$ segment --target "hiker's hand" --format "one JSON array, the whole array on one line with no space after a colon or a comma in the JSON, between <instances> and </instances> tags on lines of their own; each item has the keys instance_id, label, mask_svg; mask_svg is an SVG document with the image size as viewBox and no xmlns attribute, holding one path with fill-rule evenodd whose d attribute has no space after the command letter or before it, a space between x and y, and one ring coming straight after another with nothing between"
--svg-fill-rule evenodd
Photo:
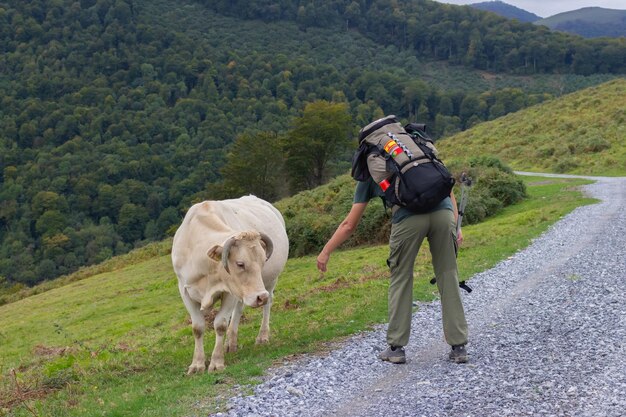
<instances>
[{"instance_id":1,"label":"hiker's hand","mask_svg":"<svg viewBox=\"0 0 626 417\"><path fill-rule=\"evenodd\" d=\"M457 237L457 244L460 246L463 242L463 235L462 230L459 230Z\"/></svg>"},{"instance_id":2,"label":"hiker's hand","mask_svg":"<svg viewBox=\"0 0 626 417\"><path fill-rule=\"evenodd\" d=\"M325 252L322 252L318 255L317 260L317 266L318 270L322 272L326 272L327 268L327 264L329 260L330 256L329 255L324 253Z\"/></svg>"}]
</instances>

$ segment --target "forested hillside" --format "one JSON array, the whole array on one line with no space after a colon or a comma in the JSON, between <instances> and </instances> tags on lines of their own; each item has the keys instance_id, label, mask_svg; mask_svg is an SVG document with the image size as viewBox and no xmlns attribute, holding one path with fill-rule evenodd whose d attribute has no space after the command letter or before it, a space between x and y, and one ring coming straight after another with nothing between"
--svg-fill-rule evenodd
<instances>
[{"instance_id":1,"label":"forested hillside","mask_svg":"<svg viewBox=\"0 0 626 417\"><path fill-rule=\"evenodd\" d=\"M598 72L626 73L626 39L597 39L592 42L558 32L550 32L547 28L504 18L466 6L454 6L427 0L414 0L399 2L384 0L361 1L337 0L318 2L311 0L282 0L278 1L246 0L196 0L220 12L251 19L263 19L269 21L285 19L295 21L303 28L321 26L356 30L382 44L390 44L414 50L418 55L424 55L475 68L524 74L531 74L539 72L553 72L587 74Z\"/></svg>"},{"instance_id":2,"label":"forested hillside","mask_svg":"<svg viewBox=\"0 0 626 417\"><path fill-rule=\"evenodd\" d=\"M293 173L299 170L295 158L310 151L293 145L313 143L307 122L331 109L338 119L350 122L345 135L379 115L389 113L430 123L436 136L448 135L550 98L554 94L603 81L612 76L538 75L536 79L512 78L504 73L481 77L480 73L442 65L431 60L440 56L461 63L461 51L442 55L433 33L459 34L465 18L485 25L491 21L477 11L417 1L402 4L408 8L396 28L404 28L405 43L372 29L394 14L375 14L379 2L359 6L359 13L340 2L328 2L312 11L288 15L296 3L284 2L284 20L274 22L265 12L276 8L272 2L260 8L256 2L210 2L210 8L196 1L137 0L0 1L0 285L20 283L29 285L64 274L168 235L192 200L256 191L258 164L243 164L244 172L233 172L234 160L244 161L257 151L274 153L262 157ZM320 171L313 177L290 181L278 175L270 185L275 196L288 194L344 171L349 154L346 144L319 162ZM585 71L622 71L620 65L593 59ZM420 6L431 19L443 18L444 27L426 20L413 28L411 17ZM510 72L551 71L536 59L534 64L511 67ZM562 35L548 38L565 41L595 52L595 44ZM334 16L323 29L306 13L321 13L326 10ZM619 55L621 43L601 43ZM245 20L216 13L234 13L236 4ZM545 31L525 28L515 36L525 33L547 35ZM575 58L565 72L579 72ZM362 36L360 29L371 29L372 38ZM343 21L345 13L354 13L354 20ZM454 41L449 52L463 46ZM418 37L432 37L425 45ZM314 143L320 151L325 143Z\"/></svg>"},{"instance_id":3,"label":"forested hillside","mask_svg":"<svg viewBox=\"0 0 626 417\"><path fill-rule=\"evenodd\" d=\"M626 37L626 10L618 10L595 7L587 7L581 9L558 14L536 22L538 24L546 26L554 30L580 35L587 38L601 37L605 36L610 37ZM626 2L623 7L626 8Z\"/></svg>"},{"instance_id":4,"label":"forested hillside","mask_svg":"<svg viewBox=\"0 0 626 417\"><path fill-rule=\"evenodd\" d=\"M516 19L522 22L526 22L531 23L541 19L541 17L527 11L501 1L484 1L486 2L472 3L471 7L481 10L492 12L509 19Z\"/></svg>"}]
</instances>

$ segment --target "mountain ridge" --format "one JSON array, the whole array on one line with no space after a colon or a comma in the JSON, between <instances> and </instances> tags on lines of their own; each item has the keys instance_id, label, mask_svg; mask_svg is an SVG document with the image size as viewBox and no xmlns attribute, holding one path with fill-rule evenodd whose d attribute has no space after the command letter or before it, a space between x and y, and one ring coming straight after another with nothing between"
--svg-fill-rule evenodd
<instances>
[{"instance_id":1,"label":"mountain ridge","mask_svg":"<svg viewBox=\"0 0 626 417\"><path fill-rule=\"evenodd\" d=\"M611 9L599 7L586 7L580 9L561 13L533 22L538 25L543 25L555 30L579 35L586 38L609 37L617 38L626 37L626 10L618 9Z\"/></svg>"},{"instance_id":2,"label":"mountain ridge","mask_svg":"<svg viewBox=\"0 0 626 417\"><path fill-rule=\"evenodd\" d=\"M574 10L563 12L544 18L500 0L496 0L470 4L469 6L480 10L492 12L509 19L516 19L520 21L548 27L553 30L589 38L607 37L614 38L626 37L626 10L620 9L615 9L593 6L584 7Z\"/></svg>"},{"instance_id":3,"label":"mountain ridge","mask_svg":"<svg viewBox=\"0 0 626 417\"><path fill-rule=\"evenodd\" d=\"M499 0L495 0L491 1L488 1L470 4L471 7L481 10L495 13L503 17L511 19L516 19L522 22L532 23L538 20L542 19L542 17L515 6Z\"/></svg>"}]
</instances>

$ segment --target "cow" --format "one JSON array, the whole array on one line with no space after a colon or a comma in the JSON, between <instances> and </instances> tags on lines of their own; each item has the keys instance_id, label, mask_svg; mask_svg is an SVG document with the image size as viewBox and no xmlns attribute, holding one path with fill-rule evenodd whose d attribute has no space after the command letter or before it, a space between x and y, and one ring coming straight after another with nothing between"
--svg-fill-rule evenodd
<instances>
[{"instance_id":1,"label":"cow","mask_svg":"<svg viewBox=\"0 0 626 417\"><path fill-rule=\"evenodd\" d=\"M227 351L232 352L237 350L238 327L244 306L263 307L263 318L256 342L260 344L269 342L269 322L274 289L288 258L289 244L283 217L277 209L266 201L251 195L235 199L215 201L205 201L194 205L189 209L174 236L171 255L173 267L178 279L178 286L183 302L191 317L195 346L192 363L188 368L188 375L206 370L203 337L205 329L204 313L220 299L221 304L214 321L216 339L208 370L210 372L224 369L224 335L226 334Z\"/></svg>"}]
</instances>

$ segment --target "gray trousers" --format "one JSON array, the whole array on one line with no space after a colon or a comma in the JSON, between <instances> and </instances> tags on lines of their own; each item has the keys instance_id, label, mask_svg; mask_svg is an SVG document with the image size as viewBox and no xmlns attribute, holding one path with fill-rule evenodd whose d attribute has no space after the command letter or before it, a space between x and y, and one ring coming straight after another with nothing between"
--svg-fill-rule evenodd
<instances>
[{"instance_id":1,"label":"gray trousers","mask_svg":"<svg viewBox=\"0 0 626 417\"><path fill-rule=\"evenodd\" d=\"M430 213L412 215L392 225L390 240L390 250L389 263L391 274L388 296L388 310L389 324L387 334L387 344L395 346L406 346L409 340L412 314L414 264L419 250L424 238L428 239L438 288L441 298L444 336L448 344L453 345L465 344L467 340L468 330L458 285L458 273L456 259L456 228L453 211L446 209Z\"/></svg>"}]
</instances>

